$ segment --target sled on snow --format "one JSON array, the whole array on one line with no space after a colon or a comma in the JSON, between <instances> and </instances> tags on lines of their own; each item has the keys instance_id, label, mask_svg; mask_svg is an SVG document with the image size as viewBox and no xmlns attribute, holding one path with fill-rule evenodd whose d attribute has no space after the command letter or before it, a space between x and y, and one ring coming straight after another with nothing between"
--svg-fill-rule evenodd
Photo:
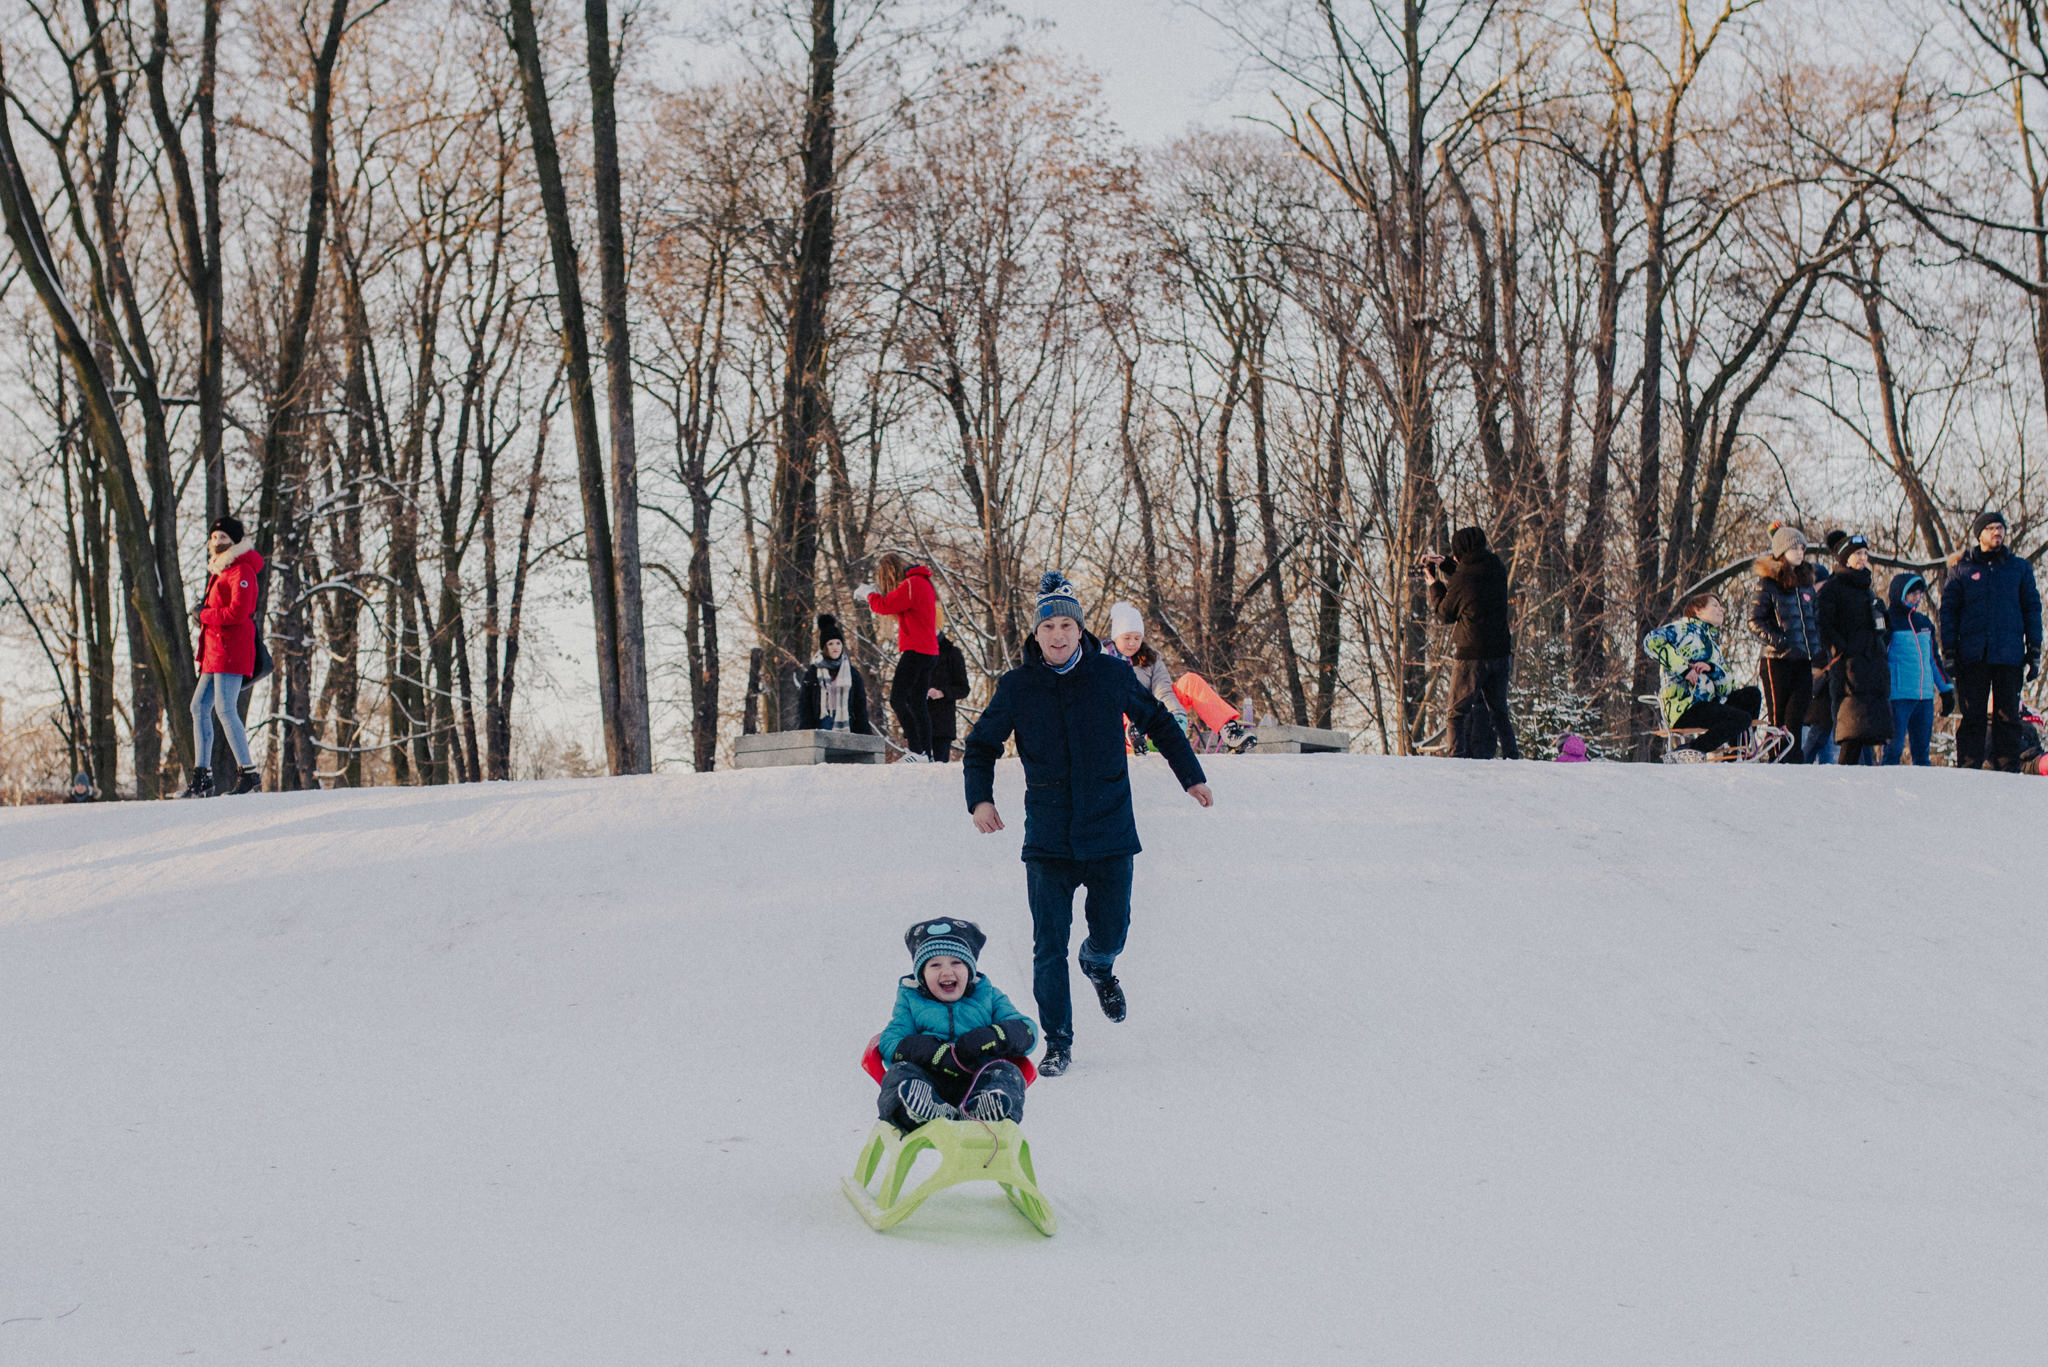
<instances>
[{"instance_id":1,"label":"sled on snow","mask_svg":"<svg viewBox=\"0 0 2048 1367\"><path fill-rule=\"evenodd\" d=\"M1653 729L1650 733L1666 742L1662 760L1666 763L1706 762L1739 763L1778 763L1797 748L1799 738L1793 732L1757 720L1736 741L1709 753L1683 748L1703 733L1706 728L1683 728L1667 725ZM1638 702L1651 706L1662 718L1662 699L1656 695L1638 695Z\"/></svg>"},{"instance_id":2,"label":"sled on snow","mask_svg":"<svg viewBox=\"0 0 2048 1367\"><path fill-rule=\"evenodd\" d=\"M996 1181L1018 1212L1045 1236L1054 1235L1058 1225L1053 1211L1037 1184L1028 1142L1013 1119L994 1122L938 1119L904 1135L888 1120L878 1120L866 1139L851 1177L841 1179L846 1196L873 1229L884 1232L903 1222L931 1196L951 1186L974 1181ZM879 1085L885 1072L877 1037L870 1040L861 1064ZM920 1157L928 1152L938 1155L938 1167L906 1192L905 1187ZM1027 1059L1018 1061L1028 1087L1037 1077L1035 1066Z\"/></svg>"}]
</instances>

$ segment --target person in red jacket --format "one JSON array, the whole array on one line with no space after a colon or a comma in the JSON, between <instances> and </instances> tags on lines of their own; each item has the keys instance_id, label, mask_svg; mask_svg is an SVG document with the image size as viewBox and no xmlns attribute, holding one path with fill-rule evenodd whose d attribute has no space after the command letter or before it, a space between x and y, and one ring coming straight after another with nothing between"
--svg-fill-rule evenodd
<instances>
[{"instance_id":1,"label":"person in red jacket","mask_svg":"<svg viewBox=\"0 0 2048 1367\"><path fill-rule=\"evenodd\" d=\"M921 565L909 565L903 557L891 551L877 561L874 583L859 585L853 592L877 615L896 616L899 659L891 687L890 702L901 728L909 762L929 762L933 757L929 702L939 661L938 635L943 618L928 568Z\"/></svg>"},{"instance_id":2,"label":"person in red jacket","mask_svg":"<svg viewBox=\"0 0 2048 1367\"><path fill-rule=\"evenodd\" d=\"M241 688L256 667L256 612L263 559L255 550L239 518L223 517L212 524L208 540L208 581L204 602L198 614L202 632L196 655L200 676L190 705L194 719L195 751L191 783L181 796L190 798L216 795L210 767L216 715L240 769L231 792L240 795L260 788L260 770L253 766L248 739L238 706Z\"/></svg>"}]
</instances>

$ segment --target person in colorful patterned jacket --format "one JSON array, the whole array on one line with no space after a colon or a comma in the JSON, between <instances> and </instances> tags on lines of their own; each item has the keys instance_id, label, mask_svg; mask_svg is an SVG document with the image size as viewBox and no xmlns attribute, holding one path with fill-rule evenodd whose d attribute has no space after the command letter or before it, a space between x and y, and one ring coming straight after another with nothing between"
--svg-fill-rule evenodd
<instances>
[{"instance_id":1,"label":"person in colorful patterned jacket","mask_svg":"<svg viewBox=\"0 0 2048 1367\"><path fill-rule=\"evenodd\" d=\"M991 1123L1022 1118L1026 1079L1015 1060L1027 1057L1037 1041L1036 1027L977 968L977 958L987 939L977 925L954 917L915 923L904 936L913 960L913 972L899 981L893 1014L877 1040L881 1058L887 1063L878 1104L880 1117L906 1132L936 1119L970 1118Z\"/></svg>"},{"instance_id":2,"label":"person in colorful patterned jacket","mask_svg":"<svg viewBox=\"0 0 2048 1367\"><path fill-rule=\"evenodd\" d=\"M1726 619L1726 605L1716 593L1702 591L1680 603L1676 620L1649 632L1644 639L1644 651L1657 663L1660 673L1660 706L1668 727L1675 730L1699 729L1701 734L1667 751L1667 758L1700 758L1735 741L1757 721L1763 706L1761 690L1753 685L1731 691L1728 674L1719 645L1719 632Z\"/></svg>"},{"instance_id":3,"label":"person in colorful patterned jacket","mask_svg":"<svg viewBox=\"0 0 2048 1367\"><path fill-rule=\"evenodd\" d=\"M1932 621L1919 611L1926 596L1927 584L1919 574L1907 572L1894 576L1888 589L1890 633L1888 651L1894 730L1881 761L1886 765L1898 765L1910 741L1913 765L1927 766L1937 699L1942 717L1954 711L1954 690L1941 665Z\"/></svg>"}]
</instances>

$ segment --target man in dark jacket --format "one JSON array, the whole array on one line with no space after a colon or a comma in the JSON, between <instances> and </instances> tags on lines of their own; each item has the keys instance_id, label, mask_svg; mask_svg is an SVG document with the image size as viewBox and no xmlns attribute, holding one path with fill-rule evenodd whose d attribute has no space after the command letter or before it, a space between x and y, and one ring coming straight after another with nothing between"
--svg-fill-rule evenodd
<instances>
[{"instance_id":1,"label":"man in dark jacket","mask_svg":"<svg viewBox=\"0 0 2048 1367\"><path fill-rule=\"evenodd\" d=\"M1025 646L1026 664L1005 673L964 746L965 800L977 830L987 835L1005 829L993 801L994 765L1013 734L1026 781L1023 857L1034 927L1034 990L1046 1046L1038 1071L1056 1077L1069 1067L1073 1032L1068 956L1075 892L1085 886L1088 933L1078 957L1108 1019L1122 1021L1126 1002L1112 968L1128 934L1134 856L1140 851L1132 805L1124 728L1126 716L1151 737L1190 796L1206 809L1213 801L1199 762L1168 709L1141 686L1129 664L1101 654L1099 643L1085 631L1074 590L1057 571L1043 577L1036 605L1034 637Z\"/></svg>"},{"instance_id":2,"label":"man in dark jacket","mask_svg":"<svg viewBox=\"0 0 2048 1367\"><path fill-rule=\"evenodd\" d=\"M1956 687L1962 715L1956 738L1957 767L2018 771L2022 739L2019 704L2022 681L2037 677L2042 645L2042 606L2032 566L2006 546L2006 520L2000 511L1985 511L1973 523L1974 544L1949 573L1940 604L1941 644L1946 668Z\"/></svg>"},{"instance_id":3,"label":"man in dark jacket","mask_svg":"<svg viewBox=\"0 0 2048 1367\"><path fill-rule=\"evenodd\" d=\"M932 727L932 758L939 763L950 762L957 733L956 705L970 694L971 686L963 653L943 630L937 637L938 661L932 671L931 685L928 690L929 709Z\"/></svg>"},{"instance_id":4,"label":"man in dark jacket","mask_svg":"<svg viewBox=\"0 0 2048 1367\"><path fill-rule=\"evenodd\" d=\"M1453 535L1451 560L1425 557L1425 568L1430 577L1429 596L1440 620L1452 626L1454 664L1451 683L1449 726L1453 757L1487 758L1480 737L1488 731L1499 738L1501 754L1508 759L1521 758L1507 699L1513 643L1509 625L1508 576L1505 564L1489 550L1483 530L1467 526Z\"/></svg>"}]
</instances>

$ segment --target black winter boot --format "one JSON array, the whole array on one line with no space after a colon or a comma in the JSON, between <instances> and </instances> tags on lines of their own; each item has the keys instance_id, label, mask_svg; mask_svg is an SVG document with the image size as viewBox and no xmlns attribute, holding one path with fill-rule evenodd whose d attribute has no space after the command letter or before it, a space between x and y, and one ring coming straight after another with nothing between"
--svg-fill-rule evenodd
<instances>
[{"instance_id":1,"label":"black winter boot","mask_svg":"<svg viewBox=\"0 0 2048 1367\"><path fill-rule=\"evenodd\" d=\"M1112 974L1106 973L1101 975L1085 974L1094 987L1104 1014L1111 1022L1122 1022L1126 1016L1126 1000L1118 979Z\"/></svg>"},{"instance_id":2,"label":"black winter boot","mask_svg":"<svg viewBox=\"0 0 2048 1367\"><path fill-rule=\"evenodd\" d=\"M1067 1072L1071 1064L1070 1046L1054 1043L1049 1043L1037 1065L1037 1071L1041 1077L1057 1077Z\"/></svg>"},{"instance_id":3,"label":"black winter boot","mask_svg":"<svg viewBox=\"0 0 2048 1367\"><path fill-rule=\"evenodd\" d=\"M216 795L209 767L201 766L194 769L188 788L179 795L182 798L207 798Z\"/></svg>"},{"instance_id":4,"label":"black winter boot","mask_svg":"<svg viewBox=\"0 0 2048 1367\"><path fill-rule=\"evenodd\" d=\"M260 791L262 781L261 770L255 767L243 767L229 795L240 795Z\"/></svg>"}]
</instances>

